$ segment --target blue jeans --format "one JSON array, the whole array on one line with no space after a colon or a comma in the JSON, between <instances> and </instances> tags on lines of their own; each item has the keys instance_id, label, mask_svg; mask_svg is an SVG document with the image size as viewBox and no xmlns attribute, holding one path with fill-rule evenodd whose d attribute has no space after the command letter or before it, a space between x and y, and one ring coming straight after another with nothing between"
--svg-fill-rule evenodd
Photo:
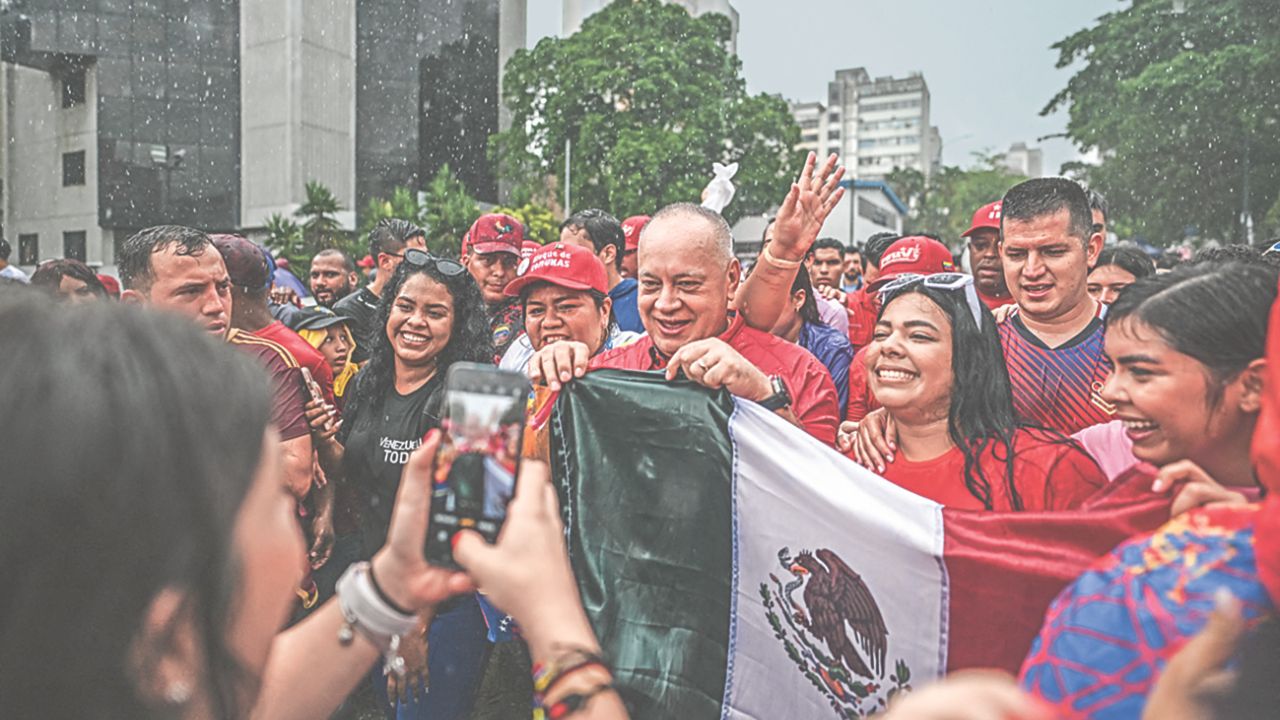
<instances>
[{"instance_id":1,"label":"blue jeans","mask_svg":"<svg viewBox=\"0 0 1280 720\"><path fill-rule=\"evenodd\" d=\"M386 693L386 676L382 671L382 662L376 664L370 677L375 696L380 702L387 720L465 720L472 709L491 645L488 641L485 623L474 595L466 595L447 602L439 607L428 633L428 655L429 691L421 697L411 697L408 701L392 703Z\"/></svg>"}]
</instances>

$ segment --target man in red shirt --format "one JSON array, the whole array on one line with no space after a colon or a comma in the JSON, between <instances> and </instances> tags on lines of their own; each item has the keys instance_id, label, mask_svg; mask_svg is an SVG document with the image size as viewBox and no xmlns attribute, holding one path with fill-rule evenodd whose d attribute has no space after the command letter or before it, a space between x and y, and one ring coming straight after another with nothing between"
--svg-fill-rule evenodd
<instances>
[{"instance_id":1,"label":"man in red shirt","mask_svg":"<svg viewBox=\"0 0 1280 720\"><path fill-rule=\"evenodd\" d=\"M536 381L545 379L553 391L592 368L664 370L669 380L682 371L688 378L710 388L723 388L740 397L757 402L776 411L827 444L833 445L838 417L837 393L829 374L816 358L800 347L746 325L742 317L729 311L741 277L740 265L732 253L730 229L720 215L697 205L680 203L661 209L643 230L638 251L639 311L647 336L633 344L590 357L585 344L561 341L544 347L530 362L530 375Z\"/></svg>"},{"instance_id":2,"label":"man in red shirt","mask_svg":"<svg viewBox=\"0 0 1280 720\"><path fill-rule=\"evenodd\" d=\"M123 287L122 301L142 303L167 312L175 312L198 322L208 330L258 359L270 376L272 384L272 424L280 434L286 487L298 499L306 496L311 486L311 436L304 412L305 394L297 364L286 359L263 341L244 342L239 333L230 332L229 322L232 306L230 277L225 264L208 235L198 230L179 226L157 226L142 231L127 239L116 256Z\"/></svg>"},{"instance_id":3,"label":"man in red shirt","mask_svg":"<svg viewBox=\"0 0 1280 720\"><path fill-rule=\"evenodd\" d=\"M970 229L961 234L968 239L969 266L975 282L975 287L982 302L991 309L1015 303L1005 280L1000 252L1002 201L995 201L984 206L975 212Z\"/></svg>"}]
</instances>

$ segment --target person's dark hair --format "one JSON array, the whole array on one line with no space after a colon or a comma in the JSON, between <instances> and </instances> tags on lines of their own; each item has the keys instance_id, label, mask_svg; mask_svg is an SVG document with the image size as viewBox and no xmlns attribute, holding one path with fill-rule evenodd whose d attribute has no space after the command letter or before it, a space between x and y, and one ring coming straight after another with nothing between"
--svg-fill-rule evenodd
<instances>
[{"instance_id":1,"label":"person's dark hair","mask_svg":"<svg viewBox=\"0 0 1280 720\"><path fill-rule=\"evenodd\" d=\"M1022 510L1025 506L1015 484L1013 458L1016 452L1014 436L1019 429L1032 429L1039 438L1059 443L1071 443L1070 439L1054 431L1033 426L1020 419L1014 408L1011 382L1006 371L992 372L993 367L1003 370L1006 365L994 318L985 306L981 306L982 327L976 326L963 290L939 290L917 281L906 285L889 296L883 303L877 321L892 302L909 294L921 294L940 308L950 321L952 334L952 370L954 375L948 418L948 435L964 456L964 483L969 492L990 511L994 506L993 483L1002 482L1014 510ZM1005 461L1005 478L989 478L979 461L987 452ZM1052 499L1045 497L1046 506Z\"/></svg>"},{"instance_id":2,"label":"person's dark hair","mask_svg":"<svg viewBox=\"0 0 1280 720\"><path fill-rule=\"evenodd\" d=\"M600 209L586 209L573 214L560 225L561 232L567 228L583 230L592 242L597 254L611 244L616 250L614 263L617 270L621 270L625 249L625 234L620 222L610 214Z\"/></svg>"},{"instance_id":3,"label":"person's dark hair","mask_svg":"<svg viewBox=\"0 0 1280 720\"><path fill-rule=\"evenodd\" d=\"M1170 270L1177 267L1183 263L1182 257L1176 252L1169 250L1165 250L1156 260L1156 266L1158 270Z\"/></svg>"},{"instance_id":4,"label":"person's dark hair","mask_svg":"<svg viewBox=\"0 0 1280 720\"><path fill-rule=\"evenodd\" d=\"M378 222L370 232L368 238L369 253L376 263L379 254L401 254L408 240L415 237L425 237L425 230L405 220L394 218L384 218Z\"/></svg>"},{"instance_id":5,"label":"person's dark hair","mask_svg":"<svg viewBox=\"0 0 1280 720\"><path fill-rule=\"evenodd\" d=\"M1125 288L1108 310L1106 321L1108 329L1134 319L1157 332L1170 347L1202 364L1218 386L1210 400L1210 406L1216 406L1221 397L1222 386L1251 362L1264 356L1269 311L1276 298L1280 270L1266 265L1230 262L1188 264L1164 274L1151 275Z\"/></svg>"},{"instance_id":6,"label":"person's dark hair","mask_svg":"<svg viewBox=\"0 0 1280 720\"><path fill-rule=\"evenodd\" d=\"M67 258L48 260L40 264L30 278L30 284L47 292L56 295L63 277L70 277L85 283L98 297L104 299L108 297L107 290L93 270L79 260Z\"/></svg>"},{"instance_id":7,"label":"person's dark hair","mask_svg":"<svg viewBox=\"0 0 1280 720\"><path fill-rule=\"evenodd\" d=\"M1137 280L1155 274L1155 265L1151 257L1137 247L1119 245L1104 248L1099 255L1097 261L1091 270L1110 265L1116 266L1133 275Z\"/></svg>"},{"instance_id":8,"label":"person's dark hair","mask_svg":"<svg viewBox=\"0 0 1280 720\"><path fill-rule=\"evenodd\" d=\"M1092 189L1088 189L1087 195L1091 212L1095 210L1102 214L1104 223L1108 222L1109 218L1109 207L1106 198L1099 191ZM1094 228L1095 231L1100 231L1102 228ZM1091 219L1091 228L1092 226L1092 217Z\"/></svg>"},{"instance_id":9,"label":"person's dark hair","mask_svg":"<svg viewBox=\"0 0 1280 720\"><path fill-rule=\"evenodd\" d=\"M4 238L0 236L0 260L8 261L12 252L12 248L9 242Z\"/></svg>"},{"instance_id":10,"label":"person's dark hair","mask_svg":"<svg viewBox=\"0 0 1280 720\"><path fill-rule=\"evenodd\" d=\"M1066 210L1069 214L1068 232L1086 245L1092 235L1092 218L1088 196L1078 183L1066 178L1053 177L1031 179L1016 185L1007 192L1002 201L1001 231L1003 236L1005 224L1011 221L1027 222Z\"/></svg>"},{"instance_id":11,"label":"person's dark hair","mask_svg":"<svg viewBox=\"0 0 1280 720\"><path fill-rule=\"evenodd\" d=\"M875 268L879 269L881 259L883 255L892 244L903 236L890 232L883 232L874 234L867 239L864 245L864 262L868 263Z\"/></svg>"},{"instance_id":12,"label":"person's dark hair","mask_svg":"<svg viewBox=\"0 0 1280 720\"><path fill-rule=\"evenodd\" d=\"M337 248L328 248L317 252L312 261L320 258L335 257L339 258L345 271L350 273L356 271L356 266L351 256L342 250Z\"/></svg>"},{"instance_id":13,"label":"person's dark hair","mask_svg":"<svg viewBox=\"0 0 1280 720\"><path fill-rule=\"evenodd\" d=\"M142 642L150 603L164 590L177 590L184 604L173 617L190 620L202 658L201 677L217 718L245 717L243 689L255 682L224 642L240 584L240 562L233 550L233 526L258 468L269 415L270 382L253 360L178 317L112 302L70 309L30 294L0 296L0 337L22 337L22 342L0 343L0 390L7 408L0 416L0 457L5 457L5 481L0 484L0 523L6 539L0 548L0 572L7 579L0 593L0 623L6 630L0 649L0 691L6 714L15 717L87 717L125 719L165 716L146 695L164 644L173 640L177 621L157 633L158 642ZM77 677L75 692L59 687L58 677Z\"/></svg>"},{"instance_id":14,"label":"person's dark hair","mask_svg":"<svg viewBox=\"0 0 1280 720\"><path fill-rule=\"evenodd\" d=\"M1238 262L1254 264L1260 263L1262 259L1262 253L1252 246L1241 244L1206 248L1197 252L1187 264L1196 265L1207 263L1216 264L1228 262Z\"/></svg>"},{"instance_id":15,"label":"person's dark hair","mask_svg":"<svg viewBox=\"0 0 1280 720\"><path fill-rule=\"evenodd\" d=\"M851 254L862 254L862 247L855 243L853 243L843 249L843 255L847 256Z\"/></svg>"},{"instance_id":16,"label":"person's dark hair","mask_svg":"<svg viewBox=\"0 0 1280 720\"><path fill-rule=\"evenodd\" d=\"M830 237L823 237L816 240L810 248L808 255L812 258L817 250L828 249L834 249L839 251L843 255L846 251L846 247L838 239Z\"/></svg>"},{"instance_id":17,"label":"person's dark hair","mask_svg":"<svg viewBox=\"0 0 1280 720\"><path fill-rule=\"evenodd\" d=\"M761 239L762 246L767 238L769 230L773 225L776 221L776 217L768 217L762 230Z\"/></svg>"},{"instance_id":18,"label":"person's dark hair","mask_svg":"<svg viewBox=\"0 0 1280 720\"><path fill-rule=\"evenodd\" d=\"M209 235L200 230L182 226L165 225L145 229L128 238L121 247L116 259L120 281L124 289L147 291L154 280L152 262L152 256L172 245L177 245L176 255L199 256L208 251L216 252Z\"/></svg>"},{"instance_id":19,"label":"person's dark hair","mask_svg":"<svg viewBox=\"0 0 1280 720\"><path fill-rule=\"evenodd\" d=\"M392 308L401 289L410 277L421 274L444 286L453 301L453 318L451 336L437 358L437 375L443 377L452 363L461 361L492 364L495 353L484 301L478 286L468 271L453 275L442 274L433 261L419 267L402 261L383 289L377 310L368 361L355 378L355 392L350 402L379 409L393 387L395 379L394 352L386 331ZM346 414L353 415L355 404L346 409Z\"/></svg>"},{"instance_id":20,"label":"person's dark hair","mask_svg":"<svg viewBox=\"0 0 1280 720\"><path fill-rule=\"evenodd\" d=\"M790 292L793 297L796 292L803 290L805 294L805 299L798 312L803 321L816 325L822 323L809 273L805 268L801 267L797 271Z\"/></svg>"}]
</instances>

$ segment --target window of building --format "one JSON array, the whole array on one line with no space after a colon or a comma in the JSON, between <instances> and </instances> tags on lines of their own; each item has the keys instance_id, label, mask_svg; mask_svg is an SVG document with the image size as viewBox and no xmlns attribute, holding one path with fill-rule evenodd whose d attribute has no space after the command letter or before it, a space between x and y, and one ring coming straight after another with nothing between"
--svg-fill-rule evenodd
<instances>
[{"instance_id":1,"label":"window of building","mask_svg":"<svg viewBox=\"0 0 1280 720\"><path fill-rule=\"evenodd\" d=\"M63 254L65 258L78 260L84 263L87 259L86 242L87 237L85 231L69 231L63 233Z\"/></svg>"},{"instance_id":2,"label":"window of building","mask_svg":"<svg viewBox=\"0 0 1280 720\"><path fill-rule=\"evenodd\" d=\"M816 142L818 138L817 131L813 132L808 132L802 133L801 138L802 142Z\"/></svg>"},{"instance_id":3,"label":"window of building","mask_svg":"<svg viewBox=\"0 0 1280 720\"><path fill-rule=\"evenodd\" d=\"M86 100L86 74L84 68L71 68L64 72L61 77L62 89L62 108L69 108L84 104Z\"/></svg>"},{"instance_id":4,"label":"window of building","mask_svg":"<svg viewBox=\"0 0 1280 720\"><path fill-rule=\"evenodd\" d=\"M39 257L39 238L37 233L18 234L18 244L19 256L18 263L21 265L37 265Z\"/></svg>"},{"instance_id":5,"label":"window of building","mask_svg":"<svg viewBox=\"0 0 1280 720\"><path fill-rule=\"evenodd\" d=\"M80 186L85 185L86 180L85 159L85 151L76 151L78 152L64 153L62 157L63 171L63 186Z\"/></svg>"},{"instance_id":6,"label":"window of building","mask_svg":"<svg viewBox=\"0 0 1280 720\"><path fill-rule=\"evenodd\" d=\"M892 214L883 208L863 198L859 197L857 200L857 209L858 215L874 223L883 227L895 227Z\"/></svg>"},{"instance_id":7,"label":"window of building","mask_svg":"<svg viewBox=\"0 0 1280 720\"><path fill-rule=\"evenodd\" d=\"M819 120L815 118L801 120L799 123L799 127L803 130L816 129L819 125Z\"/></svg>"},{"instance_id":8,"label":"window of building","mask_svg":"<svg viewBox=\"0 0 1280 720\"><path fill-rule=\"evenodd\" d=\"M828 134L828 140L834 140L838 141L840 138L841 132L837 129L833 130L830 130Z\"/></svg>"}]
</instances>

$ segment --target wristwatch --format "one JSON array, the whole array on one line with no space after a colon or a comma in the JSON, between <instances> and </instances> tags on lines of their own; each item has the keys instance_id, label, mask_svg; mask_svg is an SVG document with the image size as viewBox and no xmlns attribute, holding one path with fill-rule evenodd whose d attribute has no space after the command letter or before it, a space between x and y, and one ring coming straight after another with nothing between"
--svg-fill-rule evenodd
<instances>
[{"instance_id":1,"label":"wristwatch","mask_svg":"<svg viewBox=\"0 0 1280 720\"><path fill-rule=\"evenodd\" d=\"M777 411L781 409L789 407L792 403L792 398L784 381L780 376L775 375L768 378L772 389L772 394L757 403L769 411Z\"/></svg>"}]
</instances>

